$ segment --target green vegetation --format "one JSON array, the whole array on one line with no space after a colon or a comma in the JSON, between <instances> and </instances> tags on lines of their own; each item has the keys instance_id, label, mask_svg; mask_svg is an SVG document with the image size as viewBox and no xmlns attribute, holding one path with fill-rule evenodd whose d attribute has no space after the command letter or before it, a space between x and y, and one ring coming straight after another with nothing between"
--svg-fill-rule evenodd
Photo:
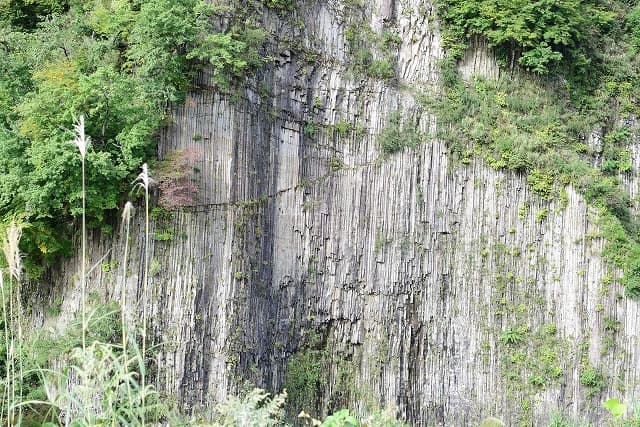
<instances>
[{"instance_id":1,"label":"green vegetation","mask_svg":"<svg viewBox=\"0 0 640 427\"><path fill-rule=\"evenodd\" d=\"M359 423L356 417L350 415L348 410L344 409L338 411L334 414L327 417L322 424L323 427L358 427Z\"/></svg>"},{"instance_id":2,"label":"green vegetation","mask_svg":"<svg viewBox=\"0 0 640 427\"><path fill-rule=\"evenodd\" d=\"M392 80L395 76L395 72L396 56L397 50L401 43L400 37L392 31L385 31L381 36L373 31L366 20L354 20L346 30L345 35L351 56L351 66L356 75L363 76L379 80Z\"/></svg>"},{"instance_id":3,"label":"green vegetation","mask_svg":"<svg viewBox=\"0 0 640 427\"><path fill-rule=\"evenodd\" d=\"M393 153L401 150L405 147L416 147L425 137L416 130L417 124L415 121L404 117L401 111L395 111L389 115L387 126L385 128L378 138L378 143L383 153Z\"/></svg>"},{"instance_id":4,"label":"green vegetation","mask_svg":"<svg viewBox=\"0 0 640 427\"><path fill-rule=\"evenodd\" d=\"M605 377L602 371L593 367L589 366L582 370L580 377L580 384L584 386L589 388L589 394L596 394L603 390L606 385Z\"/></svg>"},{"instance_id":5,"label":"green vegetation","mask_svg":"<svg viewBox=\"0 0 640 427\"><path fill-rule=\"evenodd\" d=\"M294 355L289 362L284 387L291 394L291 399L288 403L292 408L291 413L296 413L305 408L312 408L316 406L316 400L319 390L324 384L325 379L323 375L327 356L325 350L317 349L308 349L299 352Z\"/></svg>"},{"instance_id":6,"label":"green vegetation","mask_svg":"<svg viewBox=\"0 0 640 427\"><path fill-rule=\"evenodd\" d=\"M528 332L529 327L523 326L518 327L511 327L506 329L501 335L500 340L505 344L520 344L524 340L525 336Z\"/></svg>"},{"instance_id":7,"label":"green vegetation","mask_svg":"<svg viewBox=\"0 0 640 427\"><path fill-rule=\"evenodd\" d=\"M258 52L267 34L246 19L232 20L226 32L214 32L210 17L229 12L200 0L161 0L122 2L23 1L11 0L0 5L0 165L0 218L19 218L25 227L21 247L29 255L27 269L31 276L38 275L43 261L51 261L70 250L71 219L81 213L80 159L74 154L70 129L74 119L85 114L92 141L86 148L86 213L89 226L107 229L105 218L123 202L123 191L145 159L154 157L158 130L166 121L166 106L182 99L198 66L192 59L196 58L211 67L215 84L224 90L267 60Z\"/></svg>"},{"instance_id":8,"label":"green vegetation","mask_svg":"<svg viewBox=\"0 0 640 427\"><path fill-rule=\"evenodd\" d=\"M562 201L562 186L570 184L584 195L588 202L598 208L600 228L607 244L602 256L624 273L619 282L626 286L627 296L640 296L640 237L638 223L629 210L630 199L620 182L620 176L630 171L631 166L628 148L634 130L628 126L639 113L640 83L637 53L640 43L637 24L640 20L640 7L631 7L624 1L561 0L553 1L456 0L437 4L443 22L445 46L449 53L443 64L444 94L434 101L431 96L421 96L422 103L435 111L440 122L439 134L448 144L454 156L465 163L471 153L478 154L493 168L526 174L530 189L542 199ZM478 77L467 84L460 81L455 70L455 60L460 57L469 43L476 37L484 38L495 48L502 65L513 70L520 68L515 77L490 82ZM534 78L522 70L555 75L549 79ZM543 210L536 213L536 220L543 221L548 213ZM589 141L593 134L600 132L603 138Z\"/></svg>"},{"instance_id":9,"label":"green vegetation","mask_svg":"<svg viewBox=\"0 0 640 427\"><path fill-rule=\"evenodd\" d=\"M82 320L78 319L68 326L64 334L55 336L43 331L35 334L31 333L19 340L13 340L14 350L12 358L8 359L6 335L0 336L0 376L4 379L0 384L0 394L5 397L9 386L16 387L20 392L12 402L6 398L0 399L0 414L10 414L16 402L37 402L26 406L20 415L15 413L16 425L20 425L17 419L22 419L22 425L39 425L44 420L52 420L56 412L52 410L56 406L48 398L45 388L45 383L48 377L42 368L49 367L53 361L68 358L75 351L82 351ZM119 312L114 304L97 306L88 316L86 340L90 342L99 342L103 343L116 342L120 335ZM11 371L11 367L21 365L23 375ZM5 302L2 308L4 313L8 313L9 309ZM60 378L52 378L48 378L57 383Z\"/></svg>"},{"instance_id":10,"label":"green vegetation","mask_svg":"<svg viewBox=\"0 0 640 427\"><path fill-rule=\"evenodd\" d=\"M552 332L548 330L541 330L533 333L525 326L508 328L503 332L500 338L503 345L505 345L505 374L513 391L519 392L526 391L530 385L533 390L546 388L558 382L564 373L561 365L562 355L566 350L566 345ZM528 385L523 382L524 378L528 381Z\"/></svg>"},{"instance_id":11,"label":"green vegetation","mask_svg":"<svg viewBox=\"0 0 640 427\"><path fill-rule=\"evenodd\" d=\"M625 415L626 409L626 405L618 400L619 399L611 398L606 401L603 405L615 418L620 418Z\"/></svg>"},{"instance_id":12,"label":"green vegetation","mask_svg":"<svg viewBox=\"0 0 640 427\"><path fill-rule=\"evenodd\" d=\"M613 12L605 10L601 3L594 0L544 0L532 2L527 0L455 0L451 1L438 1L441 16L445 23L444 44L456 58L461 57L468 42L474 35L486 38L490 47L496 48L504 64L513 68L517 65L537 73L545 74L561 62L582 68L580 72L586 72L591 58L590 50L611 24L615 16Z\"/></svg>"},{"instance_id":13,"label":"green vegetation","mask_svg":"<svg viewBox=\"0 0 640 427\"><path fill-rule=\"evenodd\" d=\"M599 91L585 104L598 106L609 113L594 111L589 107L577 108L571 104L571 97L566 90L522 77L514 78L505 77L496 81L486 80L478 76L466 84L460 80L454 70L445 65L444 73L446 86L443 94L435 97L425 94L417 96L419 102L428 110L435 112L439 118L438 136L447 143L453 158L465 163L471 153L478 156L495 169L526 174L530 190L542 200L566 203L565 185L571 185L584 195L585 199L599 210L601 234L607 241L603 257L625 274L618 281L625 285L629 296L640 296L640 237L637 223L630 211L630 199L619 178L630 170L628 146L632 132L619 118L631 116L638 108L633 102L624 111L612 112L628 98L635 99L628 91L620 97L619 92ZM595 130L604 130L601 140L587 144ZM541 223L550 212L544 208L535 213L536 220ZM522 206L519 211L522 218L526 215L526 206Z\"/></svg>"}]
</instances>

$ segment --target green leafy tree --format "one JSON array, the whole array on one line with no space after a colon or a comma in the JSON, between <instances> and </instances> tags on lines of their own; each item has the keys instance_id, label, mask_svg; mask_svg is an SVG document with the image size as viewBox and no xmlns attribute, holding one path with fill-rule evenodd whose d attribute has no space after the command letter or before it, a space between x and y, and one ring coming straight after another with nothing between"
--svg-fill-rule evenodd
<instances>
[{"instance_id":1,"label":"green leafy tree","mask_svg":"<svg viewBox=\"0 0 640 427\"><path fill-rule=\"evenodd\" d=\"M202 0L167 0L131 1L93 0L85 2L54 0L9 0L0 6L0 71L0 218L18 216L27 224L22 245L24 250L45 260L66 251L73 218L80 214L81 200L79 161L68 141L72 139L70 129L75 118L85 115L86 131L93 138L86 159L87 217L91 225L100 226L108 214L118 206L141 164L154 156L158 131L165 122L168 105L181 102L189 87L195 67L192 59L200 59L213 67L219 87L227 87L232 79L243 79L248 71L264 63L259 48L267 33L243 19L231 24L227 32L216 32L212 27L210 17L217 9Z\"/></svg>"},{"instance_id":2,"label":"green leafy tree","mask_svg":"<svg viewBox=\"0 0 640 427\"><path fill-rule=\"evenodd\" d=\"M28 29L32 29L41 21L51 14L61 13L68 8L68 0L5 0L0 3L0 20L6 20L14 25Z\"/></svg>"},{"instance_id":3,"label":"green leafy tree","mask_svg":"<svg viewBox=\"0 0 640 427\"><path fill-rule=\"evenodd\" d=\"M614 13L605 11L596 0L460 0L439 1L440 13L448 28L445 34L445 43L455 57L460 57L471 38L479 35L487 39L490 47L496 48L504 61L513 67L518 64L529 70L542 74L548 73L550 68L564 59L589 63L586 51L588 45L614 18Z\"/></svg>"}]
</instances>

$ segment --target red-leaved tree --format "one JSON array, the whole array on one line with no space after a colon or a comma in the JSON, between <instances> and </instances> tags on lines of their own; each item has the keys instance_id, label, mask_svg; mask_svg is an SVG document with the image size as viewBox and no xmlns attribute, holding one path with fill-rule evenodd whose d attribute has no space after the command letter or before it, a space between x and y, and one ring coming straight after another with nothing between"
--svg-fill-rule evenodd
<instances>
[{"instance_id":1,"label":"red-leaved tree","mask_svg":"<svg viewBox=\"0 0 640 427\"><path fill-rule=\"evenodd\" d=\"M194 182L194 164L202 158L202 148L190 147L183 150L172 151L166 154L165 159L159 163L156 170L159 192L159 197L158 204L165 209L172 210L182 207L195 205L197 202L198 185Z\"/></svg>"}]
</instances>

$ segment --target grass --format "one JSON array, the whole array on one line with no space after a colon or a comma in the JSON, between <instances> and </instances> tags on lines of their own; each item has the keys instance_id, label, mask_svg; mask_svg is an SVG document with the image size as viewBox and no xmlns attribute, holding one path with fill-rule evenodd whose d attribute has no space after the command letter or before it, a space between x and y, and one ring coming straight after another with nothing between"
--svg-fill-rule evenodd
<instances>
[{"instance_id":1,"label":"grass","mask_svg":"<svg viewBox=\"0 0 640 427\"><path fill-rule=\"evenodd\" d=\"M21 423L22 417L22 407L24 370L22 357L17 357L23 338L23 321L21 303L21 296L22 258L19 247L22 231L21 227L13 220L6 231L6 235L3 241L2 249L8 265L9 275L9 282L6 288L3 274L0 270L0 286L2 293L3 320L5 339L6 395L6 420L8 426ZM8 308L8 312L4 309Z\"/></svg>"},{"instance_id":2,"label":"grass","mask_svg":"<svg viewBox=\"0 0 640 427\"><path fill-rule=\"evenodd\" d=\"M149 191L150 187L154 182L150 176L147 164L143 163L141 172L136 179L134 189L139 188L144 189L145 197L145 235L144 258L143 286L142 289L143 312L142 321L142 354L145 358L147 351L147 304L145 303L147 294L148 286L150 262L150 242L149 211ZM146 376L144 370L141 373L141 388L146 389ZM143 407L145 403L144 397L142 403ZM144 425L144 418L142 425Z\"/></svg>"},{"instance_id":3,"label":"grass","mask_svg":"<svg viewBox=\"0 0 640 427\"><path fill-rule=\"evenodd\" d=\"M74 124L74 129L76 136L72 142L78 147L81 156L82 180L82 185L81 189L82 195L82 241L81 245L82 251L80 280L81 278L81 300L82 330L82 344L84 349L86 346L86 245L86 234L87 230L86 223L86 211L85 164L87 149L90 143L90 138L85 134L84 117L82 114L77 123Z\"/></svg>"},{"instance_id":4,"label":"grass","mask_svg":"<svg viewBox=\"0 0 640 427\"><path fill-rule=\"evenodd\" d=\"M85 425L144 425L151 414L157 419L158 402L156 391L146 383L145 357L147 350L147 312L144 304L141 332L142 338L142 351L138 348L134 333L127 332L136 329L137 325L128 325L125 313L127 309L126 286L122 287L120 312L121 343L100 340L89 343L89 338L105 338L104 334L96 337L89 327L95 327L105 315L87 311L86 254L87 246L85 170L85 159L90 140L84 129L84 116L74 124L75 138L72 142L78 147L82 161L82 231L80 277L81 297L79 334L68 328L69 340L65 346L57 339L53 341L39 337L29 340L24 339L20 289L22 268L22 255L18 248L22 229L14 221L5 232L3 250L8 269L9 284L5 284L4 272L0 272L0 281L6 378L3 389L0 419L6 420L8 426L24 424L23 408L35 405L44 405L56 409L42 417L68 425L72 421ZM145 235L143 297L147 294L149 262L149 187L153 183L145 163L133 189L142 188L145 192ZM26 383L23 365L26 356L31 358L35 364L29 375L37 368L39 373L28 387L29 394L44 386L48 400L28 400L23 389ZM132 202L127 202L123 211L122 221L125 240L122 277L126 281L128 260L130 227L133 208ZM65 361L71 365L61 372L42 368L54 359ZM65 348L67 353L51 351L56 348ZM34 351L29 356L25 353L29 348Z\"/></svg>"}]
</instances>

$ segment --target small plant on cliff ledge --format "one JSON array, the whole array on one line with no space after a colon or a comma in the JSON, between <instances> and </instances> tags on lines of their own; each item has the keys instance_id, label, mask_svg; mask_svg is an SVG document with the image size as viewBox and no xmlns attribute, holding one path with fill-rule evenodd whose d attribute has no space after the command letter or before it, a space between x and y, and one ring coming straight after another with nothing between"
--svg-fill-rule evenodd
<instances>
[{"instance_id":1,"label":"small plant on cliff ledge","mask_svg":"<svg viewBox=\"0 0 640 427\"><path fill-rule=\"evenodd\" d=\"M399 110L389 114L387 125L378 138L378 142L382 151L389 154L402 150L405 147L415 147L421 142L423 135L419 132L417 122L411 119L403 121L403 113Z\"/></svg>"},{"instance_id":2,"label":"small plant on cliff ledge","mask_svg":"<svg viewBox=\"0 0 640 427\"><path fill-rule=\"evenodd\" d=\"M528 327L524 326L518 327L511 327L504 330L500 338L503 343L509 345L515 345L519 344L523 341L525 336L528 331Z\"/></svg>"},{"instance_id":3,"label":"small plant on cliff ledge","mask_svg":"<svg viewBox=\"0 0 640 427\"><path fill-rule=\"evenodd\" d=\"M604 389L606 385L605 376L602 371L591 366L589 366L583 370L580 376L580 384L584 386L590 388L586 395L589 397L594 395L598 393Z\"/></svg>"}]
</instances>

